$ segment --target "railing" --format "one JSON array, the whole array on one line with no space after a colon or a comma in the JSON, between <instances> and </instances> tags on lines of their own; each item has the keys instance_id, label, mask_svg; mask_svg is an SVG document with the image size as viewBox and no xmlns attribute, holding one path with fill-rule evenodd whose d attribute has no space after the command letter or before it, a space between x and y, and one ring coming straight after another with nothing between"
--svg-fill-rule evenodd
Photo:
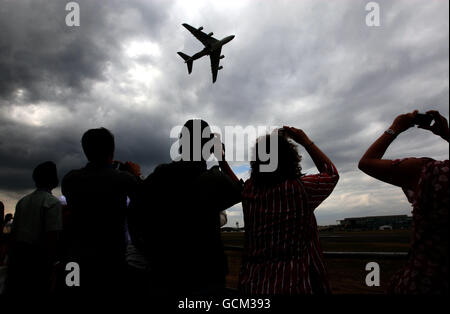
<instances>
[{"instance_id":1,"label":"railing","mask_svg":"<svg viewBox=\"0 0 450 314\"><path fill-rule=\"evenodd\" d=\"M409 256L407 252L344 252L328 251L323 252L325 257L330 258L374 258L399 259L405 259ZM243 252L244 248L240 246L224 246L224 251L234 251Z\"/></svg>"}]
</instances>

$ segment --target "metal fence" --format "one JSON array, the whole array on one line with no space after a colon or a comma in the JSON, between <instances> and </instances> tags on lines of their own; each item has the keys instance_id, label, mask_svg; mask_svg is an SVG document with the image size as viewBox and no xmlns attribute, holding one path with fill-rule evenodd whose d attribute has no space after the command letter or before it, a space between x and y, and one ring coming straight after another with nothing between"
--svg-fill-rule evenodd
<instances>
[{"instance_id":1,"label":"metal fence","mask_svg":"<svg viewBox=\"0 0 450 314\"><path fill-rule=\"evenodd\" d=\"M405 259L409 256L407 252L350 252L344 252L328 251L322 252L326 258L359 258L363 259L370 258L396 259ZM244 248L240 246L224 246L224 251L234 251L243 252Z\"/></svg>"}]
</instances>

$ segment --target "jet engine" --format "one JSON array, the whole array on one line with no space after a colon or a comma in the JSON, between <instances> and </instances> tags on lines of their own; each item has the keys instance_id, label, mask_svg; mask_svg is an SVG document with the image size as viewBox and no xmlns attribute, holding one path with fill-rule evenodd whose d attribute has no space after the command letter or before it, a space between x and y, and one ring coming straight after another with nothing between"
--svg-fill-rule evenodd
<instances>
[{"instance_id":1,"label":"jet engine","mask_svg":"<svg viewBox=\"0 0 450 314\"><path fill-rule=\"evenodd\" d=\"M212 35L213 37L213 32L211 32L207 35L211 37Z\"/></svg>"},{"instance_id":2,"label":"jet engine","mask_svg":"<svg viewBox=\"0 0 450 314\"><path fill-rule=\"evenodd\" d=\"M203 30L203 26L200 26L198 29L198 31L202 31Z\"/></svg>"},{"instance_id":3,"label":"jet engine","mask_svg":"<svg viewBox=\"0 0 450 314\"><path fill-rule=\"evenodd\" d=\"M226 56L222 55L221 54L220 59L222 59Z\"/></svg>"},{"instance_id":4,"label":"jet engine","mask_svg":"<svg viewBox=\"0 0 450 314\"><path fill-rule=\"evenodd\" d=\"M219 70L223 69L223 66L219 66L218 69Z\"/></svg>"}]
</instances>

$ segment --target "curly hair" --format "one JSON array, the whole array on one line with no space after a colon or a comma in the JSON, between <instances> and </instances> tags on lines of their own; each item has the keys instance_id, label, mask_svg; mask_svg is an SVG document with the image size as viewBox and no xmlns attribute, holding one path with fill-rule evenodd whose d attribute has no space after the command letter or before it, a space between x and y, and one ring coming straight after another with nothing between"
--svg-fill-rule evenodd
<instances>
[{"instance_id":1,"label":"curly hair","mask_svg":"<svg viewBox=\"0 0 450 314\"><path fill-rule=\"evenodd\" d=\"M278 157L278 162L276 170L272 172L260 172L260 164L269 164L270 160L265 161L261 161L258 155L258 147L260 142L265 141L266 145L265 148L270 147L270 133L257 139L254 150L254 161L250 161L251 172L250 176L255 185L264 186L272 186L289 179L299 178L302 176L300 163L302 158L298 152L297 146L283 135L278 135L278 145L277 149Z\"/></svg>"}]
</instances>

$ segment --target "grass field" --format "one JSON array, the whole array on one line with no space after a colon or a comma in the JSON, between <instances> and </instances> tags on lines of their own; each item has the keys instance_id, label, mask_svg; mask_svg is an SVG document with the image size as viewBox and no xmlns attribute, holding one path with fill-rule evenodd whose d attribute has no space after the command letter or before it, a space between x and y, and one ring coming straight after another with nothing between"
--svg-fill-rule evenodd
<instances>
[{"instance_id":1,"label":"grass field","mask_svg":"<svg viewBox=\"0 0 450 314\"><path fill-rule=\"evenodd\" d=\"M403 266L406 260L404 259L395 259L379 257L373 258L333 258L325 259L330 276L333 293L338 294L377 294L384 293L393 274ZM320 233L320 240L323 251L344 252L407 252L409 247L410 235L410 231L375 231ZM242 251L236 250L226 250L229 268L229 273L227 277L227 286L231 288L237 288L238 278L242 257ZM368 287L365 283L365 278L367 274L365 267L368 262L377 262L380 266L380 287ZM243 247L244 237L244 233L240 232L231 232L227 233L222 233L223 242L226 247Z\"/></svg>"}]
</instances>

